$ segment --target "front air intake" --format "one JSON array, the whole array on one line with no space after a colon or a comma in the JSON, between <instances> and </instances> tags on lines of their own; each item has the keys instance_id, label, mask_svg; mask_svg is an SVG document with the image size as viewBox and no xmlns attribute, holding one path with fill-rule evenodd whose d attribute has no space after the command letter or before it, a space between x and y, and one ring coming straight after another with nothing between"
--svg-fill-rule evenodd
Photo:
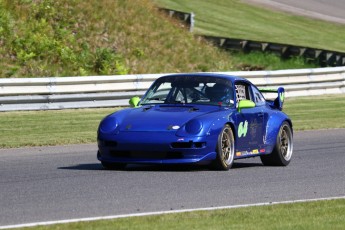
<instances>
[{"instance_id":1,"label":"front air intake","mask_svg":"<svg viewBox=\"0 0 345 230\"><path fill-rule=\"evenodd\" d=\"M202 148L206 146L206 143L204 142L195 142L189 141L191 142L175 142L171 143L171 147L173 148L180 149L184 148L182 149L201 148Z\"/></svg>"}]
</instances>

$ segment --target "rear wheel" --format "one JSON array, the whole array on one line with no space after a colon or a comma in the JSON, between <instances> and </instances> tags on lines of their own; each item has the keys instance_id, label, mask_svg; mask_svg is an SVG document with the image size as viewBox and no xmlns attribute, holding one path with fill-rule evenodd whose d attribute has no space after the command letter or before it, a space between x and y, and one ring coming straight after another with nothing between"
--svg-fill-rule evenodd
<instances>
[{"instance_id":1,"label":"rear wheel","mask_svg":"<svg viewBox=\"0 0 345 230\"><path fill-rule=\"evenodd\" d=\"M103 166L105 168L109 170L121 170L125 169L126 165L125 163L111 163L102 161L101 163Z\"/></svg>"},{"instance_id":2,"label":"rear wheel","mask_svg":"<svg viewBox=\"0 0 345 230\"><path fill-rule=\"evenodd\" d=\"M232 166L234 159L235 146L234 145L234 137L232 129L227 123L223 128L218 138L217 149L216 147L217 156L214 162L213 163L214 168L220 170L229 170Z\"/></svg>"},{"instance_id":3,"label":"rear wheel","mask_svg":"<svg viewBox=\"0 0 345 230\"><path fill-rule=\"evenodd\" d=\"M276 144L271 154L267 155L264 155L260 156L261 158L262 163L267 166L286 166L290 163L293 151L293 137L292 130L288 122L284 122L281 126L276 140Z\"/></svg>"}]
</instances>

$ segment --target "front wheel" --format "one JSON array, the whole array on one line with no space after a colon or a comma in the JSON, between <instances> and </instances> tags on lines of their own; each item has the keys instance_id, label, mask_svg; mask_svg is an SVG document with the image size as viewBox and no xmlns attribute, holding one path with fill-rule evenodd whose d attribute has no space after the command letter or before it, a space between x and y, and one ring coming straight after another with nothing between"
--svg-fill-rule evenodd
<instances>
[{"instance_id":1,"label":"front wheel","mask_svg":"<svg viewBox=\"0 0 345 230\"><path fill-rule=\"evenodd\" d=\"M223 128L218 138L217 146L216 150L217 154L217 156L214 162L213 163L214 168L218 169L219 170L229 170L232 166L234 160L235 144L233 132L231 127L227 124L223 127Z\"/></svg>"},{"instance_id":2,"label":"front wheel","mask_svg":"<svg viewBox=\"0 0 345 230\"><path fill-rule=\"evenodd\" d=\"M264 155L260 156L261 158L262 163L267 166L286 166L290 163L293 152L293 137L292 130L288 122L284 122L281 126L277 137L275 146L271 154L267 155Z\"/></svg>"}]
</instances>

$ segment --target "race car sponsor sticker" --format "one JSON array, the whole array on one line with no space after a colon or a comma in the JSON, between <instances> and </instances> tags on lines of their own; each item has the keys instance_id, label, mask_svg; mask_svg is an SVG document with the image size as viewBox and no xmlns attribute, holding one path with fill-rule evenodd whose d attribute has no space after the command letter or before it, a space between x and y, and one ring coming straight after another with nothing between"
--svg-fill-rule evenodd
<instances>
[{"instance_id":1,"label":"race car sponsor sticker","mask_svg":"<svg viewBox=\"0 0 345 230\"><path fill-rule=\"evenodd\" d=\"M259 154L260 150L259 152L259 149L253 149L255 150L248 151L236 152L236 156L238 157L243 156L254 155Z\"/></svg>"},{"instance_id":2,"label":"race car sponsor sticker","mask_svg":"<svg viewBox=\"0 0 345 230\"><path fill-rule=\"evenodd\" d=\"M279 94L280 100L282 102L284 102L285 97L285 93L283 92Z\"/></svg>"}]
</instances>

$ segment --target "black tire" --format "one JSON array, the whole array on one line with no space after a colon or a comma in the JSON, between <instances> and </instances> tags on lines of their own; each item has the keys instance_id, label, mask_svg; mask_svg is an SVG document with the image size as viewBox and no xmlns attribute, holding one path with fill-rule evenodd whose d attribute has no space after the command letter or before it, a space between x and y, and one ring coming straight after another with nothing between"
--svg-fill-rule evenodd
<instances>
[{"instance_id":1,"label":"black tire","mask_svg":"<svg viewBox=\"0 0 345 230\"><path fill-rule=\"evenodd\" d=\"M217 169L218 170L229 170L232 166L234 161L235 147L235 142L233 132L231 127L227 124L222 128L222 129L219 135L216 149L217 155L216 159L214 160L212 164L213 168Z\"/></svg>"},{"instance_id":2,"label":"black tire","mask_svg":"<svg viewBox=\"0 0 345 230\"><path fill-rule=\"evenodd\" d=\"M260 156L262 163L266 166L287 166L290 162L292 157L293 151L293 136L292 129L288 122L285 121L281 126L278 134L276 139L276 143L274 148L271 154L268 155L264 155Z\"/></svg>"},{"instance_id":3,"label":"black tire","mask_svg":"<svg viewBox=\"0 0 345 230\"><path fill-rule=\"evenodd\" d=\"M125 163L114 163L104 162L102 161L101 163L105 169L112 170L121 170L125 169L126 165Z\"/></svg>"}]
</instances>

